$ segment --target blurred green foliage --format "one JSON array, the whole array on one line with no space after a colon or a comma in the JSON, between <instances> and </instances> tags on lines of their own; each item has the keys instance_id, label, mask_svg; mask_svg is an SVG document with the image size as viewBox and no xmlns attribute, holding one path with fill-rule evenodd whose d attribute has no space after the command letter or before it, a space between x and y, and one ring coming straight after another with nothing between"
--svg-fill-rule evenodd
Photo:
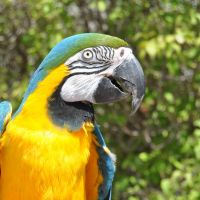
<instances>
[{"instance_id":1,"label":"blurred green foliage","mask_svg":"<svg viewBox=\"0 0 200 200\"><path fill-rule=\"evenodd\" d=\"M132 47L135 55L140 60L145 73L147 89L145 98L142 105L136 115L131 116L130 100L110 105L96 105L97 120L103 130L108 145L118 156L116 176L113 189L113 200L196 200L200 199L200 74L200 2L196 0L154 0L150 1L130 0L125 1L121 0L79 0L75 1L69 0L62 0L58 1L46 0L25 1L21 0L2 0L0 4L1 15L0 38L1 45L0 58L0 99L9 99L12 103L15 110L19 105L31 74L53 46L63 38L81 32L101 32L120 37L128 41Z\"/></svg>"}]
</instances>

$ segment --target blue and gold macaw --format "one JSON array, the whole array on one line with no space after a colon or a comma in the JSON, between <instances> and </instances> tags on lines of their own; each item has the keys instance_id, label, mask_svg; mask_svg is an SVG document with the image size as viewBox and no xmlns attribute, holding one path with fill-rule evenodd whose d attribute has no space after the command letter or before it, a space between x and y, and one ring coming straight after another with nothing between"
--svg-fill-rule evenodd
<instances>
[{"instance_id":1,"label":"blue and gold macaw","mask_svg":"<svg viewBox=\"0 0 200 200\"><path fill-rule=\"evenodd\" d=\"M136 111L143 97L145 89L143 70L126 42L118 38L107 35L95 33L85 33L66 38L56 45L45 58L33 75L27 90L20 106L15 114L11 118L11 106L9 102L1 102L0 108L0 200L111 200L111 193L112 183L115 171L114 156L107 147L105 143L99 128L94 119L94 112L92 104L99 103L109 103L121 100L131 95L133 99L132 104L133 109Z\"/></svg>"}]
</instances>

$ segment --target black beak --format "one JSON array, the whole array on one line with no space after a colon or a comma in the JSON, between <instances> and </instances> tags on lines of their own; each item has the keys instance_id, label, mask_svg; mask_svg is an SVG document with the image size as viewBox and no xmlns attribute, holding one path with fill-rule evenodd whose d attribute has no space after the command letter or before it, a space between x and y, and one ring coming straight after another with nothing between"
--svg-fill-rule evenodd
<instances>
[{"instance_id":1,"label":"black beak","mask_svg":"<svg viewBox=\"0 0 200 200\"><path fill-rule=\"evenodd\" d=\"M124 92L131 94L133 99L132 100L132 108L134 113L135 113L140 105L145 93L145 83L144 74L142 68L140 64L133 54L132 55L125 59L114 71L112 76L119 84Z\"/></svg>"}]
</instances>

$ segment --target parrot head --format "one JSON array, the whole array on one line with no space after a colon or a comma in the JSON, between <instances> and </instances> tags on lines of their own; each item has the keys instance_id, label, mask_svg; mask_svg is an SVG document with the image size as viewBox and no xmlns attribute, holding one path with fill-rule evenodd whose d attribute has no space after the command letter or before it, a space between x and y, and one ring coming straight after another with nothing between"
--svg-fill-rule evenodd
<instances>
[{"instance_id":1,"label":"parrot head","mask_svg":"<svg viewBox=\"0 0 200 200\"><path fill-rule=\"evenodd\" d=\"M51 97L49 98L51 102L59 96L59 104L63 104L67 103L72 105L76 102L84 102L87 104L109 103L121 100L130 96L132 96L132 107L134 112L138 109L145 92L145 84L143 71L138 61L134 55L131 49L126 42L118 38L103 34L93 33L84 33L69 37L63 40L54 47L45 58L38 68L35 73L34 73L19 110L23 107L23 104L30 95L47 76L55 69L62 65L62 68L66 68L66 72L64 76L60 76L60 83L54 87L55 89Z\"/></svg>"}]
</instances>

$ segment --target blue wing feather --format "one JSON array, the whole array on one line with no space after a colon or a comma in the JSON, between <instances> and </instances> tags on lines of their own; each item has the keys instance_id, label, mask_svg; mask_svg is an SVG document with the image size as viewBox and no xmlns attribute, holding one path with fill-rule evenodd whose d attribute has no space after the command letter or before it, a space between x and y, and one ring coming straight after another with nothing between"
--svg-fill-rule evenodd
<instances>
[{"instance_id":1,"label":"blue wing feather","mask_svg":"<svg viewBox=\"0 0 200 200\"><path fill-rule=\"evenodd\" d=\"M12 109L11 104L7 101L2 101L4 102L0 102L0 136L4 131L6 126L11 117Z\"/></svg>"},{"instance_id":2,"label":"blue wing feather","mask_svg":"<svg viewBox=\"0 0 200 200\"><path fill-rule=\"evenodd\" d=\"M103 177L103 182L99 187L99 199L97 200L111 200L112 183L113 181L115 170L115 165L111 155L111 153L106 146L106 145L100 130L96 124L94 133L100 146L96 148L99 155L99 160L98 162L99 168Z\"/></svg>"}]
</instances>

